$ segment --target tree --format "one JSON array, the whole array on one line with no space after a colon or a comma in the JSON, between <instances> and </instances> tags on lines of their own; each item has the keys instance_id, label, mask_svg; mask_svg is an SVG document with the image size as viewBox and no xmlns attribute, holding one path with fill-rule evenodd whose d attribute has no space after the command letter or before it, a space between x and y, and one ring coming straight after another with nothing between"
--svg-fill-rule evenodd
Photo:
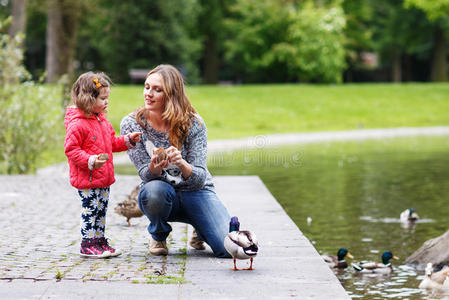
<instances>
[{"instance_id":1,"label":"tree","mask_svg":"<svg viewBox=\"0 0 449 300\"><path fill-rule=\"evenodd\" d=\"M25 33L26 23L26 6L27 0L12 0L12 23L9 29L9 34L10 36L14 36L18 33L20 32Z\"/></svg>"},{"instance_id":2,"label":"tree","mask_svg":"<svg viewBox=\"0 0 449 300\"><path fill-rule=\"evenodd\" d=\"M129 81L128 71L132 68L143 69L149 69L161 63L169 63L175 65L186 75L189 82L198 81L199 75L197 66L201 48L200 40L191 34L197 26L197 17L199 6L197 0L166 0L144 1L132 0L128 1L114 0L98 0L98 9L90 9L85 20L81 25L79 54L78 58L83 68L99 68L109 73L116 82L125 82Z\"/></svg>"},{"instance_id":3,"label":"tree","mask_svg":"<svg viewBox=\"0 0 449 300\"><path fill-rule=\"evenodd\" d=\"M59 80L62 75L67 74L70 78L73 74L73 62L75 54L76 42L79 19L81 14L82 5L82 1L76 0L47 0L47 24L46 39L47 43L46 52L46 62L47 82L55 82Z\"/></svg>"},{"instance_id":4,"label":"tree","mask_svg":"<svg viewBox=\"0 0 449 300\"><path fill-rule=\"evenodd\" d=\"M226 1L214 0L200 0L201 8L198 19L198 29L202 38L203 48L202 58L203 58L202 78L204 83L217 83L219 78L220 55L220 51L222 47L223 31L223 16L224 6Z\"/></svg>"},{"instance_id":5,"label":"tree","mask_svg":"<svg viewBox=\"0 0 449 300\"><path fill-rule=\"evenodd\" d=\"M449 5L449 0L434 0L430 1L422 0L405 0L405 7L409 8L414 6L424 11L430 20L435 23L433 52L431 66L431 81L448 81L447 66L447 61L446 54L447 54L445 33L442 24L448 21Z\"/></svg>"},{"instance_id":6,"label":"tree","mask_svg":"<svg viewBox=\"0 0 449 300\"><path fill-rule=\"evenodd\" d=\"M372 3L373 0L346 0L341 4L345 15L346 23L344 30L344 46L346 50L346 60L347 64L346 75L346 81L353 81L353 71L365 67L361 64L360 53L367 51L373 51L374 46L373 39L373 29L371 25L374 14Z\"/></svg>"},{"instance_id":7,"label":"tree","mask_svg":"<svg viewBox=\"0 0 449 300\"><path fill-rule=\"evenodd\" d=\"M293 81L316 82L342 82L342 72L345 66L343 40L343 30L345 23L343 12L339 6L334 7L318 6L312 2L308 1L301 5L294 1L285 1L267 0L263 1L251 0L239 0L231 9L232 14L226 24L231 37L226 43L226 56L228 63L232 65L235 71L244 81L255 82L278 82Z\"/></svg>"},{"instance_id":8,"label":"tree","mask_svg":"<svg viewBox=\"0 0 449 300\"><path fill-rule=\"evenodd\" d=\"M403 62L405 58L411 55L422 55L422 52L429 52L423 48L429 41L429 34L431 31L430 25L422 12L416 9L404 9L402 1L379 0L372 3L376 18L374 18L372 23L373 33L373 42L374 48L381 56L381 61L385 64L391 67L391 79L395 82L403 81L404 77L410 79L412 76L408 74L403 74Z\"/></svg>"}]
</instances>

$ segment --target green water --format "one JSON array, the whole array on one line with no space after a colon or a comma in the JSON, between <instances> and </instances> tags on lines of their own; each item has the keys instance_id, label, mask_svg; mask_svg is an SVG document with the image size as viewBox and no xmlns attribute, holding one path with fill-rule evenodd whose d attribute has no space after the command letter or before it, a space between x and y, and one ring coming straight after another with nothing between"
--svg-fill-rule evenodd
<instances>
[{"instance_id":1,"label":"green water","mask_svg":"<svg viewBox=\"0 0 449 300\"><path fill-rule=\"evenodd\" d=\"M403 265L404 260L430 238L435 237L449 230L449 137L421 137L348 142L311 144L280 148L267 148L215 155L209 158L209 169L213 175L258 175L304 234L308 237L320 253L336 254L339 247L347 247L356 260L380 260L380 254L388 249L401 259L393 262L395 271L390 275L374 276L360 275L349 269L335 273L352 298L377 299L393 298L398 299L426 299L430 296L440 298L446 295L432 295L417 288L425 272ZM422 220L409 229L399 223L400 212L411 207L415 208Z\"/></svg>"},{"instance_id":2,"label":"green water","mask_svg":"<svg viewBox=\"0 0 449 300\"><path fill-rule=\"evenodd\" d=\"M285 210L320 253L335 254L340 247L347 247L356 260L380 260L381 252L389 250L401 259L393 262L394 270L392 274L374 276L357 274L351 269L334 271L344 287L353 298L374 299L434 299L449 298L447 294L431 294L417 288L425 272L403 264L405 259L429 239L437 236L449 230L449 137L419 137L407 138L311 144L279 148L263 148L209 156L208 165L212 175L258 175ZM400 212L411 207L415 208L420 216L420 222L410 228L399 223ZM133 166L118 168L121 173L136 174Z\"/></svg>"}]
</instances>

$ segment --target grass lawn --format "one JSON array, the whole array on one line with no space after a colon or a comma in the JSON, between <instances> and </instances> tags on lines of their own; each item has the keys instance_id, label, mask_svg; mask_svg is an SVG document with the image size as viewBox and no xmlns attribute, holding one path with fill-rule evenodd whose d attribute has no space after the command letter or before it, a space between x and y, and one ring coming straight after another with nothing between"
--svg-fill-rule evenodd
<instances>
[{"instance_id":1,"label":"grass lawn","mask_svg":"<svg viewBox=\"0 0 449 300\"><path fill-rule=\"evenodd\" d=\"M190 86L187 90L191 102L205 120L208 127L209 139L227 139L273 133L302 132L359 129L357 128L412 127L449 125L449 84L412 84L359 84L337 85L304 85L296 84L274 85L210 86ZM143 86L114 86L111 91L109 119L117 130L122 116L143 104Z\"/></svg>"},{"instance_id":2,"label":"grass lawn","mask_svg":"<svg viewBox=\"0 0 449 300\"><path fill-rule=\"evenodd\" d=\"M303 132L358 129L366 128L445 126L449 124L449 83L412 83L410 84L359 84L325 85L284 84L268 85L204 86L187 86L187 93L193 105L206 121L209 139L227 139L274 133ZM111 91L108 117L118 134L121 118L143 104L143 85L118 85L112 87ZM55 145L46 157L51 157L51 162L44 158L40 166L52 163L56 160L65 160L61 145Z\"/></svg>"}]
</instances>

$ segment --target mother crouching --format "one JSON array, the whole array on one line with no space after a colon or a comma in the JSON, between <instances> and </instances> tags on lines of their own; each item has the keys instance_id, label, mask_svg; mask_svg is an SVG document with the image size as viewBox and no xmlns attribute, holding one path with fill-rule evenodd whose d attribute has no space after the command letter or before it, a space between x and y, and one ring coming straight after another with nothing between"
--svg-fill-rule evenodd
<instances>
[{"instance_id":1,"label":"mother crouching","mask_svg":"<svg viewBox=\"0 0 449 300\"><path fill-rule=\"evenodd\" d=\"M186 94L183 79L179 71L171 65L159 65L147 74L143 93L145 105L124 118L121 123L121 133L125 134L137 131L143 132L141 140L134 149L128 149L128 155L135 166L142 181L141 190L138 197L139 207L148 218L150 222L148 230L151 236L149 251L154 255L168 255L166 239L172 229L168 222L181 222L190 224L195 228L197 235L190 244L198 249L204 248L202 241L206 242L211 248L217 257L230 257L223 245L224 237L227 236L230 217L228 212L215 193L211 175L207 168L207 130L204 122L192 106Z\"/></svg>"}]
</instances>

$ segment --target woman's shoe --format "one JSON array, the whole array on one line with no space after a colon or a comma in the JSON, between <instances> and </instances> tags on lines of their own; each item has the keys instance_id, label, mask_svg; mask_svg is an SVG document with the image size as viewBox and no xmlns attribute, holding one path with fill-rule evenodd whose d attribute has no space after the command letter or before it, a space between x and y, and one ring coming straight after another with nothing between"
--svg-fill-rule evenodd
<instances>
[{"instance_id":1,"label":"woman's shoe","mask_svg":"<svg viewBox=\"0 0 449 300\"><path fill-rule=\"evenodd\" d=\"M197 250L205 250L205 248L204 241L200 240L197 235L196 230L194 230L191 238L189 243L191 247L192 247Z\"/></svg>"},{"instance_id":2,"label":"woman's shoe","mask_svg":"<svg viewBox=\"0 0 449 300\"><path fill-rule=\"evenodd\" d=\"M166 245L166 241L157 241L151 238L150 243L149 250L152 255L167 255L168 253L168 249Z\"/></svg>"}]
</instances>

